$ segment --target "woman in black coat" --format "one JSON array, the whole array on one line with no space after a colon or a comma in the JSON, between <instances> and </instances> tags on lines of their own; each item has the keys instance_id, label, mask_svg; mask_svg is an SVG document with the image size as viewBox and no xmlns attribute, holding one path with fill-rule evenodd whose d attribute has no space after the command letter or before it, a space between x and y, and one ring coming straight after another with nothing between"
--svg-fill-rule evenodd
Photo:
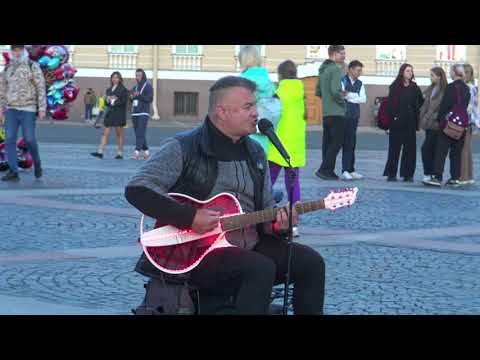
<instances>
[{"instance_id":1,"label":"woman in black coat","mask_svg":"<svg viewBox=\"0 0 480 360\"><path fill-rule=\"evenodd\" d=\"M451 178L447 181L446 185L457 187L461 185L459 181L461 173L461 156L465 138L465 134L458 140L448 137L441 130L437 141L434 162L434 175L430 181L423 182L424 184L436 186L441 186L446 158L447 154L450 153L450 170ZM464 83L465 74L463 65L458 64L452 66L450 74L453 81L446 88L444 96L440 105L437 121L441 123L447 115L457 104L463 107L466 113L471 96L469 87Z\"/></svg>"},{"instance_id":2,"label":"woman in black coat","mask_svg":"<svg viewBox=\"0 0 480 360\"><path fill-rule=\"evenodd\" d=\"M118 151L115 159L123 159L124 133L124 128L126 124L127 109L128 91L123 84L123 79L119 71L117 71L111 74L111 86L106 91L106 106L104 118L104 130L98 152L91 153L90 155L103 159L104 149L109 139L111 128L115 128Z\"/></svg>"},{"instance_id":3,"label":"woman in black coat","mask_svg":"<svg viewBox=\"0 0 480 360\"><path fill-rule=\"evenodd\" d=\"M389 89L388 104L388 111L391 121L389 132L389 145L388 158L384 172L384 176L388 176L387 181L396 181L400 154L403 146L400 170L400 175L407 182L413 182L413 178L416 166L416 133L419 129L419 111L424 101L422 93L420 89L414 81L413 67L409 64L403 64L400 68L397 78L391 85Z\"/></svg>"}]
</instances>

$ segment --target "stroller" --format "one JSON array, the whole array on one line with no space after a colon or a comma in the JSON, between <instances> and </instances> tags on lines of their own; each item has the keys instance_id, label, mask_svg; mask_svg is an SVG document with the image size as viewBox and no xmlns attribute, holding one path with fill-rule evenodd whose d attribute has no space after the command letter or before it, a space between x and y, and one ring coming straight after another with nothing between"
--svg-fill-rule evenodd
<instances>
[{"instance_id":1,"label":"stroller","mask_svg":"<svg viewBox=\"0 0 480 360\"><path fill-rule=\"evenodd\" d=\"M23 138L20 138L17 142L17 159L19 168L28 169L32 168L33 164L33 159ZM6 151L5 136L5 132L3 128L0 128L0 172L7 171L9 168Z\"/></svg>"}]
</instances>

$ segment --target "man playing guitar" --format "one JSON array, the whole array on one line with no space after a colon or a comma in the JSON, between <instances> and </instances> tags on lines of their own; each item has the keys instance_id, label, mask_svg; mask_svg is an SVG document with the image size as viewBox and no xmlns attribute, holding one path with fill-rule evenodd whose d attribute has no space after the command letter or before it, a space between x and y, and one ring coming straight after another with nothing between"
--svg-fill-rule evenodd
<instances>
[{"instance_id":1,"label":"man playing guitar","mask_svg":"<svg viewBox=\"0 0 480 360\"><path fill-rule=\"evenodd\" d=\"M177 201L168 193L180 193L202 201L223 193L232 194L238 201L245 214L274 207L270 177L265 153L260 145L247 136L256 132L257 115L254 83L244 78L228 76L217 81L211 88L208 115L202 125L191 131L179 134L165 142L159 151L139 170L126 187L125 196L129 202L147 216L156 219L163 224L190 230L198 234L204 234L218 227L222 214L216 210L196 208L190 204ZM234 295L236 311L240 314L268 314L272 287L284 281L287 264L287 243L280 238L288 229L288 211L286 207L278 211L275 221L251 226L226 233L226 240L236 246L217 248L208 253L198 265L189 272L189 282L212 295ZM309 247L298 243L294 243L290 279L294 285L293 306L295 314L322 314L324 301L325 263L320 254ZM143 253L135 269L146 276L151 276L159 271ZM293 216L294 225L299 221L295 210Z\"/></svg>"}]
</instances>

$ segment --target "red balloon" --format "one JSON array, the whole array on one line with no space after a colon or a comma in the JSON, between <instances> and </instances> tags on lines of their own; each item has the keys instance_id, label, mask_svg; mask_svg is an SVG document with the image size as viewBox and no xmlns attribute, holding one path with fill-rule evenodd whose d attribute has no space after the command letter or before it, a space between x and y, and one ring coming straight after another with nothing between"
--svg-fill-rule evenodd
<instances>
[{"instance_id":1,"label":"red balloon","mask_svg":"<svg viewBox=\"0 0 480 360\"><path fill-rule=\"evenodd\" d=\"M5 148L5 144L6 143L2 142L0 144L0 151L3 151Z\"/></svg>"},{"instance_id":2,"label":"red balloon","mask_svg":"<svg viewBox=\"0 0 480 360\"><path fill-rule=\"evenodd\" d=\"M79 92L78 88L72 85L64 88L64 99L66 103L73 102L77 97Z\"/></svg>"},{"instance_id":3,"label":"red balloon","mask_svg":"<svg viewBox=\"0 0 480 360\"><path fill-rule=\"evenodd\" d=\"M52 114L52 118L56 120L64 120L68 118L67 112L67 108L59 105L57 105L57 107L53 110Z\"/></svg>"},{"instance_id":4,"label":"red balloon","mask_svg":"<svg viewBox=\"0 0 480 360\"><path fill-rule=\"evenodd\" d=\"M64 79L64 69L63 71L62 67L60 67L55 70L56 81L60 81Z\"/></svg>"},{"instance_id":5,"label":"red balloon","mask_svg":"<svg viewBox=\"0 0 480 360\"><path fill-rule=\"evenodd\" d=\"M3 52L2 55L5 61L5 63L7 66L10 62L10 54L7 52Z\"/></svg>"},{"instance_id":6,"label":"red balloon","mask_svg":"<svg viewBox=\"0 0 480 360\"><path fill-rule=\"evenodd\" d=\"M29 55L32 60L37 61L44 55L46 48L47 50L48 45L27 45L26 48L29 53Z\"/></svg>"},{"instance_id":7,"label":"red balloon","mask_svg":"<svg viewBox=\"0 0 480 360\"><path fill-rule=\"evenodd\" d=\"M27 148L27 146L23 138L20 138L17 142L17 147L23 150L26 150Z\"/></svg>"}]
</instances>

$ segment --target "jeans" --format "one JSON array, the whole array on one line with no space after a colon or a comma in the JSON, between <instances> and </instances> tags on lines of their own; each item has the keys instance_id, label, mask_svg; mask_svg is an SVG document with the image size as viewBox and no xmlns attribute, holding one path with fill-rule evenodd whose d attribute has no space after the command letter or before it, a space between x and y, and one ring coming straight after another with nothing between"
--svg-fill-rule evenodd
<instances>
[{"instance_id":1,"label":"jeans","mask_svg":"<svg viewBox=\"0 0 480 360\"><path fill-rule=\"evenodd\" d=\"M148 148L146 138L146 131L149 118L149 116L147 115L141 115L139 116L132 116L132 120L136 138L136 150L139 151L144 150L144 151L148 150Z\"/></svg>"},{"instance_id":2,"label":"jeans","mask_svg":"<svg viewBox=\"0 0 480 360\"><path fill-rule=\"evenodd\" d=\"M268 314L271 294L273 285L284 283L287 263L287 242L268 236L263 236L253 251L235 247L229 247L216 249L207 255L203 260L191 273L191 283L199 288L201 292L216 296L234 296L236 312L240 314ZM294 242L293 247L290 281L294 284L293 305L295 314L323 314L325 279L325 264L321 255L310 247Z\"/></svg>"},{"instance_id":3,"label":"jeans","mask_svg":"<svg viewBox=\"0 0 480 360\"><path fill-rule=\"evenodd\" d=\"M9 109L6 113L6 122L5 126L6 132L6 146L7 158L10 169L13 172L18 172L17 143L18 130L21 126L24 140L32 157L35 168L39 168L41 164L38 147L35 135L36 113L32 112L16 110L17 109Z\"/></svg>"},{"instance_id":4,"label":"jeans","mask_svg":"<svg viewBox=\"0 0 480 360\"><path fill-rule=\"evenodd\" d=\"M85 119L87 120L91 120L92 118L92 113L94 106L93 104L86 104L85 107Z\"/></svg>"},{"instance_id":5,"label":"jeans","mask_svg":"<svg viewBox=\"0 0 480 360\"><path fill-rule=\"evenodd\" d=\"M345 131L342 156L342 173L345 171L351 173L355 171L355 158L356 138L359 118L346 118Z\"/></svg>"},{"instance_id":6,"label":"jeans","mask_svg":"<svg viewBox=\"0 0 480 360\"><path fill-rule=\"evenodd\" d=\"M344 142L345 125L346 117L338 116L328 116L323 118L323 132L322 155L322 163L320 167L319 172L330 175L334 173L335 169L336 158Z\"/></svg>"},{"instance_id":7,"label":"jeans","mask_svg":"<svg viewBox=\"0 0 480 360\"><path fill-rule=\"evenodd\" d=\"M269 161L269 167L271 176L272 188L275 183L278 177L280 172L283 168L285 173L285 185L288 196L290 202L294 204L300 200L300 195L299 172L299 168L294 168L292 169L288 167L283 167L277 164ZM291 178L294 174L295 176L293 192L293 198L290 198L290 194Z\"/></svg>"}]
</instances>

